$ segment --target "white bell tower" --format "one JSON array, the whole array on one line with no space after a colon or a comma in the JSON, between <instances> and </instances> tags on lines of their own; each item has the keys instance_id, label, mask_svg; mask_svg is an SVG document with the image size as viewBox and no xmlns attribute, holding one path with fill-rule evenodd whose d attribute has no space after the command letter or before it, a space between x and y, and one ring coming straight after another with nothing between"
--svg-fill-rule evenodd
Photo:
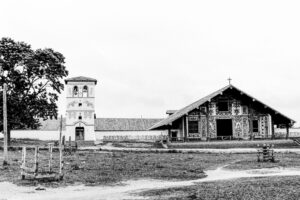
<instances>
[{"instance_id":1,"label":"white bell tower","mask_svg":"<svg viewBox=\"0 0 300 200\"><path fill-rule=\"evenodd\" d=\"M95 122L94 118L95 114L95 86L97 83L96 79L81 76L77 77L71 78L65 80L67 94L66 99L67 97L66 118L66 129L65 136L67 141L70 136L72 141L95 141Z\"/></svg>"}]
</instances>

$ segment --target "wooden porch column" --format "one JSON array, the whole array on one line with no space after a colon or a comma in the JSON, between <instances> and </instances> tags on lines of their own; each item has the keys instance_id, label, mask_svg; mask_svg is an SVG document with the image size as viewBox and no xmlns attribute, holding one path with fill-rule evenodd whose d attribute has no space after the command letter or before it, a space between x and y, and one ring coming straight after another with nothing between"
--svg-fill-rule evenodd
<instances>
[{"instance_id":1,"label":"wooden porch column","mask_svg":"<svg viewBox=\"0 0 300 200\"><path fill-rule=\"evenodd\" d=\"M198 107L199 111L198 118L198 132L201 139L202 141L201 127L201 110L199 105L199 109Z\"/></svg>"},{"instance_id":2,"label":"wooden porch column","mask_svg":"<svg viewBox=\"0 0 300 200\"><path fill-rule=\"evenodd\" d=\"M253 113L252 104L250 104L249 107L249 115L250 113L249 118L249 131L251 139L252 140L254 140L253 127Z\"/></svg>"},{"instance_id":3,"label":"wooden porch column","mask_svg":"<svg viewBox=\"0 0 300 200\"><path fill-rule=\"evenodd\" d=\"M170 124L169 126L168 124L168 137L169 139L167 140L172 141L171 128Z\"/></svg>"},{"instance_id":4,"label":"wooden porch column","mask_svg":"<svg viewBox=\"0 0 300 200\"><path fill-rule=\"evenodd\" d=\"M183 139L184 141L185 135L185 119L186 118L182 117L182 136L180 137L183 137L179 139L182 140Z\"/></svg>"},{"instance_id":5,"label":"wooden porch column","mask_svg":"<svg viewBox=\"0 0 300 200\"><path fill-rule=\"evenodd\" d=\"M286 139L289 139L289 124L286 124Z\"/></svg>"},{"instance_id":6,"label":"wooden porch column","mask_svg":"<svg viewBox=\"0 0 300 200\"><path fill-rule=\"evenodd\" d=\"M207 141L210 141L211 137L211 134L209 130L209 102L207 102L206 105L206 117L207 125L206 123L207 127L206 126L207 133Z\"/></svg>"},{"instance_id":7,"label":"wooden porch column","mask_svg":"<svg viewBox=\"0 0 300 200\"><path fill-rule=\"evenodd\" d=\"M188 120L188 115L186 115L185 118L186 125L186 129L185 142L187 140L189 131Z\"/></svg>"},{"instance_id":8,"label":"wooden porch column","mask_svg":"<svg viewBox=\"0 0 300 200\"><path fill-rule=\"evenodd\" d=\"M271 123L272 128L271 126L272 130L271 128L272 131L272 134L271 139L275 139L275 135L274 124L273 117Z\"/></svg>"}]
</instances>

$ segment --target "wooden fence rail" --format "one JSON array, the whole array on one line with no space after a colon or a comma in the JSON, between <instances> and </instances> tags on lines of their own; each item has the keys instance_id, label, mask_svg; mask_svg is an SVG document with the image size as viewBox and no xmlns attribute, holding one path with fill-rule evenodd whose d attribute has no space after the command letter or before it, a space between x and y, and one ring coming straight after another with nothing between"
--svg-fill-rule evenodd
<instances>
[{"instance_id":1,"label":"wooden fence rail","mask_svg":"<svg viewBox=\"0 0 300 200\"><path fill-rule=\"evenodd\" d=\"M20 169L21 167L21 178L23 181L26 177L30 179L47 179L58 180L62 180L63 176L62 170L63 166L62 148L60 146L59 151L59 172L53 172L52 164L53 156L53 143L48 143L49 153L48 170L42 173L43 172L39 170L39 147L37 146L35 147L34 152L34 164L32 168L26 166L26 157L27 151L25 145L22 149L22 163Z\"/></svg>"},{"instance_id":2,"label":"wooden fence rail","mask_svg":"<svg viewBox=\"0 0 300 200\"><path fill-rule=\"evenodd\" d=\"M146 141L152 141L165 140L169 137L165 135L144 135L134 136L126 135L122 136L120 135L116 135L114 136L103 136L103 141L127 141L131 140Z\"/></svg>"}]
</instances>

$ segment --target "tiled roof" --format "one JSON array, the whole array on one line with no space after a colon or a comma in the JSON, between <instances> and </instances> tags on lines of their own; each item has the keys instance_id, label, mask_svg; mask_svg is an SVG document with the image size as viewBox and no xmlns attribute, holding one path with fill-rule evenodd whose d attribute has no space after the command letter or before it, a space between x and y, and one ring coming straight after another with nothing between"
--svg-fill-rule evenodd
<instances>
[{"instance_id":1,"label":"tiled roof","mask_svg":"<svg viewBox=\"0 0 300 200\"><path fill-rule=\"evenodd\" d=\"M133 118L98 118L96 119L95 120L95 131L145 131L149 129L151 126L164 119L155 119ZM58 131L59 129L60 123L60 119L54 120L56 119L50 120L50 119L43 121L42 119L40 120L41 126L38 130L47 131ZM65 130L66 119L64 117L63 120L63 130Z\"/></svg>"},{"instance_id":2,"label":"tiled roof","mask_svg":"<svg viewBox=\"0 0 300 200\"><path fill-rule=\"evenodd\" d=\"M65 80L66 85L68 82L95 82L95 84L97 84L97 80L96 79L82 76L77 76L79 77L75 77L66 79Z\"/></svg>"},{"instance_id":3,"label":"tiled roof","mask_svg":"<svg viewBox=\"0 0 300 200\"><path fill-rule=\"evenodd\" d=\"M295 123L295 121L289 118L263 103L249 95L232 85L230 84L226 86L207 96L177 111L173 114L171 115L167 118L159 122L150 128L150 130L158 129L168 125L185 115L186 115L191 111L198 108L202 105L218 95L222 94L225 90L230 89L234 89L242 93L249 98L251 98L255 100L257 102L264 105L265 106L271 111L275 113L282 118L283 118L290 121L291 123Z\"/></svg>"},{"instance_id":4,"label":"tiled roof","mask_svg":"<svg viewBox=\"0 0 300 200\"><path fill-rule=\"evenodd\" d=\"M164 119L154 119L134 118L97 118L95 121L95 131L145 131L147 130L155 124Z\"/></svg>"}]
</instances>

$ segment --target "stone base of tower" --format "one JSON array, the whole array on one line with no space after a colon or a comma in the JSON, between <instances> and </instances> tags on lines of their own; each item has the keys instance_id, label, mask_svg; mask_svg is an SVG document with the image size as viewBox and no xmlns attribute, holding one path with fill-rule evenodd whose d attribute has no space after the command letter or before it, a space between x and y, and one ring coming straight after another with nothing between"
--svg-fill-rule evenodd
<instances>
[{"instance_id":1,"label":"stone base of tower","mask_svg":"<svg viewBox=\"0 0 300 200\"><path fill-rule=\"evenodd\" d=\"M94 126L66 126L65 137L66 140L68 141L71 136L71 141L95 141L96 139L95 135Z\"/></svg>"}]
</instances>

